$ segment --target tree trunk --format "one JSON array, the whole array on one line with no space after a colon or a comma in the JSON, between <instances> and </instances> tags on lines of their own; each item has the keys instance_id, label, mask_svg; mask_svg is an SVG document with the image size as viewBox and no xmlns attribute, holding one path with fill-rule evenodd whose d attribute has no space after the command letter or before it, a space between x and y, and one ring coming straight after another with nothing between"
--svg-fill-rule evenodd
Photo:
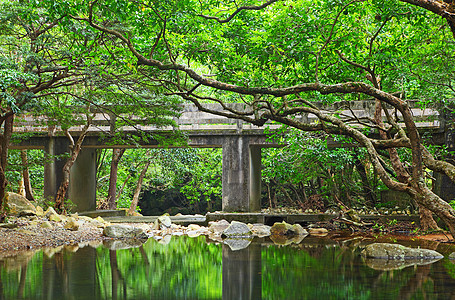
<instances>
[{"instance_id":1,"label":"tree trunk","mask_svg":"<svg viewBox=\"0 0 455 300\"><path fill-rule=\"evenodd\" d=\"M420 227L423 231L434 230L441 230L435 221L432 215L432 212L423 206L418 204L419 208L420 223Z\"/></svg>"},{"instance_id":2,"label":"tree trunk","mask_svg":"<svg viewBox=\"0 0 455 300\"><path fill-rule=\"evenodd\" d=\"M55 200L54 208L60 213L65 212L64 202L69 184L70 176L70 170L72 166L77 158L81 150L81 147L87 133L89 126L87 123L75 144L69 132L65 130L65 133L70 140L71 144L70 149L71 154L63 168L63 178L59 188L56 195Z\"/></svg>"},{"instance_id":3,"label":"tree trunk","mask_svg":"<svg viewBox=\"0 0 455 300\"><path fill-rule=\"evenodd\" d=\"M420 190L416 192L412 195L418 204L423 206L427 209L436 214L447 226L454 239L455 237L455 210L445 201L438 196L422 183L421 182Z\"/></svg>"},{"instance_id":4,"label":"tree trunk","mask_svg":"<svg viewBox=\"0 0 455 300\"><path fill-rule=\"evenodd\" d=\"M354 163L357 170L360 176L362 182L362 186L363 192L365 196L365 199L369 204L374 206L376 203L376 196L372 187L368 179L367 173L366 172L365 167L357 155L358 155L356 150L356 155Z\"/></svg>"},{"instance_id":5,"label":"tree trunk","mask_svg":"<svg viewBox=\"0 0 455 300\"><path fill-rule=\"evenodd\" d=\"M23 171L22 169L23 180L25 192L25 196L28 200L33 201L35 201L33 194L31 185L28 165L27 150L21 150L20 154L21 154L22 165Z\"/></svg>"},{"instance_id":6,"label":"tree trunk","mask_svg":"<svg viewBox=\"0 0 455 300\"><path fill-rule=\"evenodd\" d=\"M118 173L118 165L123 154L124 154L125 150L124 148L122 149L113 149L112 159L110 169L109 186L107 199L107 203L108 209L116 209L117 207L116 202L117 182L118 176L117 171Z\"/></svg>"},{"instance_id":7,"label":"tree trunk","mask_svg":"<svg viewBox=\"0 0 455 300\"><path fill-rule=\"evenodd\" d=\"M10 141L12 134L13 127L14 115L11 115L5 118L4 125L4 130L3 135L0 136L0 210L4 211L6 205L8 205L4 202L6 191L6 187L8 183L5 172L6 172L7 163L8 149Z\"/></svg>"},{"instance_id":8,"label":"tree trunk","mask_svg":"<svg viewBox=\"0 0 455 300\"><path fill-rule=\"evenodd\" d=\"M151 162L150 158L146 163L143 169L142 170L140 175L136 186L131 204L128 212L130 215L134 213L138 204L139 198L140 193L143 181L147 171L151 163ZM146 156L148 156L149 152L150 151L147 151Z\"/></svg>"}]
</instances>

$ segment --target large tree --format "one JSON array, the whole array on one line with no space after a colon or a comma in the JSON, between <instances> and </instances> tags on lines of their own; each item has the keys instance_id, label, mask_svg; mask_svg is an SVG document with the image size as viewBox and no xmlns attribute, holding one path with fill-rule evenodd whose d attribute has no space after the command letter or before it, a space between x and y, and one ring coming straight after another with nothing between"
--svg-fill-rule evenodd
<instances>
[{"instance_id":1,"label":"large tree","mask_svg":"<svg viewBox=\"0 0 455 300\"><path fill-rule=\"evenodd\" d=\"M203 1L128 1L107 0L90 2L80 1L53 6L56 18L65 15L123 42L139 72L148 76L149 80L167 89L169 95L177 95L196 104L201 110L241 119L259 126L270 120L308 131L321 131L350 137L366 150L373 166L381 179L388 188L408 193L423 209L428 209L440 217L455 235L455 211L429 188L425 181L425 168L444 173L455 180L455 168L450 164L434 158L427 149L418 130L408 99L412 97L433 101L452 98L453 50L452 20L451 5L441 1L408 1L411 5L396 1L342 1L243 1L239 2ZM363 119L324 110L313 104L314 100L330 103L344 101L349 107L349 101L368 98L376 100L376 118ZM388 173L378 153L378 149L386 149L394 175ZM211 111L203 105L207 102L219 102L228 112ZM244 101L247 110L236 111L224 104L234 101ZM298 116L311 113L319 118L319 122L310 124L303 122ZM398 155L397 148L408 148L409 156L408 162ZM379 133L379 138L372 138L360 127L367 127ZM386 107L392 108L396 113L387 113ZM54 1L43 1L39 4L54 3Z\"/></svg>"}]
</instances>

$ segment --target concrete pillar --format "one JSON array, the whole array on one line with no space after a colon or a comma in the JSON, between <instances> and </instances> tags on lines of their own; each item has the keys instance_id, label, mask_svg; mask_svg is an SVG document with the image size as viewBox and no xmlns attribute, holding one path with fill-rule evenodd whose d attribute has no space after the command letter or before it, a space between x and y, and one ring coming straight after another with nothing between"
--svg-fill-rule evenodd
<instances>
[{"instance_id":1,"label":"concrete pillar","mask_svg":"<svg viewBox=\"0 0 455 300\"><path fill-rule=\"evenodd\" d=\"M223 146L223 168L222 191L222 210L226 212L248 212L260 210L260 191L261 169L261 151L259 146L250 146L248 137L232 136L234 137L226 137Z\"/></svg>"},{"instance_id":2,"label":"concrete pillar","mask_svg":"<svg viewBox=\"0 0 455 300\"><path fill-rule=\"evenodd\" d=\"M68 197L76 206L75 211L90 211L96 209L96 150L92 148L82 148L82 149L77 158L70 171L70 182L68 192Z\"/></svg>"},{"instance_id":3,"label":"concrete pillar","mask_svg":"<svg viewBox=\"0 0 455 300\"><path fill-rule=\"evenodd\" d=\"M57 192L63 177L62 170L65 163L65 158L56 159L55 155L56 156L60 156L67 153L69 149L69 143L67 138L57 137L50 137L47 141L45 145L45 150L46 160L47 162L44 167L44 196L46 200L53 200Z\"/></svg>"},{"instance_id":4,"label":"concrete pillar","mask_svg":"<svg viewBox=\"0 0 455 300\"><path fill-rule=\"evenodd\" d=\"M228 245L223 244L222 255L223 253L222 264L222 299L262 299L262 280L261 245L256 243L251 243L247 248L235 251L231 250Z\"/></svg>"},{"instance_id":5,"label":"concrete pillar","mask_svg":"<svg viewBox=\"0 0 455 300\"><path fill-rule=\"evenodd\" d=\"M249 168L250 168L249 173L249 211L253 212L256 211L260 211L261 205L261 146L249 146L249 163L250 161Z\"/></svg>"},{"instance_id":6,"label":"concrete pillar","mask_svg":"<svg viewBox=\"0 0 455 300\"><path fill-rule=\"evenodd\" d=\"M433 191L440 197L448 202L455 199L455 183L451 181L449 177L444 174L440 173L434 173L435 182L433 184ZM455 130L448 130L445 134L445 143L448 151L455 151ZM446 158L446 161L452 163L450 164L455 164L455 158L453 155Z\"/></svg>"},{"instance_id":7,"label":"concrete pillar","mask_svg":"<svg viewBox=\"0 0 455 300\"><path fill-rule=\"evenodd\" d=\"M67 194L67 198L71 200L75 206L72 211L87 211L96 209L96 150L89 148L83 148L70 171L70 184ZM49 159L49 163L45 164L44 171L44 197L49 200L53 200L57 192L63 178L63 167L66 162L65 156L59 159L54 158L57 155L62 155L68 153L69 149L69 143L66 137L50 137L45 146L45 152Z\"/></svg>"}]
</instances>

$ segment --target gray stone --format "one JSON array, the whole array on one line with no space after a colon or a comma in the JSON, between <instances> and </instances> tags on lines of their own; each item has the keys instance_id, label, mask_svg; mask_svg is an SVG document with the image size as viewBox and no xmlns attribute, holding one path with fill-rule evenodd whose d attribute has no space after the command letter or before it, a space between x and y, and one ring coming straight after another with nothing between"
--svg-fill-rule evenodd
<instances>
[{"instance_id":1,"label":"gray stone","mask_svg":"<svg viewBox=\"0 0 455 300\"><path fill-rule=\"evenodd\" d=\"M271 226L266 225L262 224L251 224L253 225L249 226L252 233L256 236L261 237L265 237L271 235Z\"/></svg>"},{"instance_id":2,"label":"gray stone","mask_svg":"<svg viewBox=\"0 0 455 300\"><path fill-rule=\"evenodd\" d=\"M158 222L162 225L167 228L171 227L172 222L171 221L170 217L165 215L158 217Z\"/></svg>"},{"instance_id":3,"label":"gray stone","mask_svg":"<svg viewBox=\"0 0 455 300\"><path fill-rule=\"evenodd\" d=\"M112 225L110 226L106 226L103 231L103 234L108 237L115 238L126 238L126 239L130 238L146 239L148 238L143 229L131 226L125 225Z\"/></svg>"},{"instance_id":4,"label":"gray stone","mask_svg":"<svg viewBox=\"0 0 455 300\"><path fill-rule=\"evenodd\" d=\"M222 220L215 222L216 221L209 222L209 229L211 232L218 233L222 233L230 224L229 222L223 219Z\"/></svg>"},{"instance_id":5,"label":"gray stone","mask_svg":"<svg viewBox=\"0 0 455 300\"><path fill-rule=\"evenodd\" d=\"M252 240L251 238L228 238L223 241L226 245L228 245L231 250L234 251L240 250L248 247L250 244Z\"/></svg>"},{"instance_id":6,"label":"gray stone","mask_svg":"<svg viewBox=\"0 0 455 300\"><path fill-rule=\"evenodd\" d=\"M9 214L14 215L19 215L23 211L31 211L36 214L36 209L34 205L22 195L10 192L8 192L7 195L7 208L9 212Z\"/></svg>"},{"instance_id":7,"label":"gray stone","mask_svg":"<svg viewBox=\"0 0 455 300\"><path fill-rule=\"evenodd\" d=\"M434 259L443 258L443 255L433 250L426 249L412 248L407 247L398 244L380 243L369 244L362 252L362 255L368 258L396 259Z\"/></svg>"},{"instance_id":8,"label":"gray stone","mask_svg":"<svg viewBox=\"0 0 455 300\"><path fill-rule=\"evenodd\" d=\"M455 252L453 252L447 257L450 259L454 259L455 261Z\"/></svg>"},{"instance_id":9,"label":"gray stone","mask_svg":"<svg viewBox=\"0 0 455 300\"><path fill-rule=\"evenodd\" d=\"M249 237L253 236L253 235L248 226L244 223L236 221L232 221L230 225L223 231L222 235L228 237Z\"/></svg>"}]
</instances>

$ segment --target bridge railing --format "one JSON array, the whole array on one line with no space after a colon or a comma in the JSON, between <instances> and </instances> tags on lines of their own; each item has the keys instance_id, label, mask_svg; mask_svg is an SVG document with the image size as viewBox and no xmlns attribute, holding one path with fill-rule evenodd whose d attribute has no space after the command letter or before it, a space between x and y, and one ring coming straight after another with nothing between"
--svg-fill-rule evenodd
<instances>
[{"instance_id":1,"label":"bridge railing","mask_svg":"<svg viewBox=\"0 0 455 300\"><path fill-rule=\"evenodd\" d=\"M104 111L100 111L96 112L92 120L92 125L89 131L96 132L103 132L108 133L113 131L116 119L121 118L127 120L130 124L114 129L126 132L141 130L144 131L168 131L177 129L184 131L192 131L196 130L200 131L231 130L235 131L250 130L262 130L266 127L272 128L276 128L282 125L269 122L261 127L237 119L229 118L199 111L195 105L189 104L184 104L179 117L174 117L175 126L169 126L159 127L155 125L143 124L143 119L132 114L122 114L117 116L112 113ZM347 101L345 102L337 102L333 104L325 106L320 103L314 103L323 111L329 113L334 113L345 120L366 119L374 117L374 101ZM26 113L17 117L14 124L14 132L47 133L51 134L62 130L59 126L48 126L46 122L49 120L46 116L34 116ZM442 124L439 113L436 109L428 108L421 108L417 106L416 101L411 102L412 111L417 126L421 128L436 129L440 128ZM318 118L314 115L309 113L304 113L296 116L296 119L308 123L318 122ZM230 107L240 111L246 111L246 105L242 103L230 103ZM402 122L402 115L389 107L388 112L397 118L398 122ZM212 110L223 111L222 107L218 104L207 104L206 106ZM75 133L82 131L83 125L70 127L69 131ZM73 118L86 119L83 115L75 114ZM383 116L385 119L385 114L383 111Z\"/></svg>"}]
</instances>

